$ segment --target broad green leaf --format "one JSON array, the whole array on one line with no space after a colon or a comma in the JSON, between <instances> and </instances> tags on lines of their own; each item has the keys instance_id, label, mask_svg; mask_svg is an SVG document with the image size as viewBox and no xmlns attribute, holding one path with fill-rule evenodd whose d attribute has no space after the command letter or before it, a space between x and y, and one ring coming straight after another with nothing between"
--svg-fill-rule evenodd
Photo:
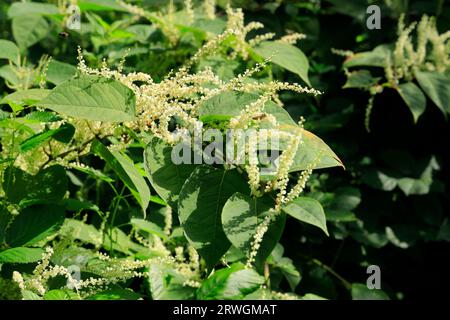
<instances>
[{"instance_id":1,"label":"broad green leaf","mask_svg":"<svg viewBox=\"0 0 450 320\"><path fill-rule=\"evenodd\" d=\"M29 89L27 90L17 91L6 96L1 100L0 99L0 104L8 104L12 103L16 105L22 106L29 105L33 105L38 102L47 97L51 90L45 89Z\"/></svg>"},{"instance_id":2,"label":"broad green leaf","mask_svg":"<svg viewBox=\"0 0 450 320\"><path fill-rule=\"evenodd\" d=\"M200 166L194 170L181 189L178 202L178 208L179 218L185 234L189 241L205 260L207 264L208 270L211 270L217 262L229 248L230 244L222 228L221 216L223 207L229 197L236 192L240 192L244 194L249 194L248 186L245 180L234 170L225 171L206 166Z\"/></svg>"},{"instance_id":3,"label":"broad green leaf","mask_svg":"<svg viewBox=\"0 0 450 320\"><path fill-rule=\"evenodd\" d=\"M234 300L243 299L246 295L250 294L259 288L264 282L264 278L251 269L246 269L243 264L237 263L229 267L218 270L207 279L203 281L202 286L197 291L197 299L202 300Z\"/></svg>"},{"instance_id":4,"label":"broad green leaf","mask_svg":"<svg viewBox=\"0 0 450 320\"><path fill-rule=\"evenodd\" d=\"M195 165L189 164L183 164L175 165L171 159L172 148L161 140L155 137L154 137L145 149L144 154L144 162L147 175L153 187L161 198L171 206L176 209L178 196L182 187L186 180L195 168Z\"/></svg>"},{"instance_id":5,"label":"broad green leaf","mask_svg":"<svg viewBox=\"0 0 450 320\"><path fill-rule=\"evenodd\" d=\"M33 2L14 2L9 8L8 13L8 17L11 18L19 17L32 14L37 16L42 15L55 15L60 13L58 7L52 4Z\"/></svg>"},{"instance_id":6,"label":"broad green leaf","mask_svg":"<svg viewBox=\"0 0 450 320\"><path fill-rule=\"evenodd\" d=\"M150 291L153 299L156 300L184 300L191 299L194 295L196 289L183 285L187 279L174 269L171 265L162 263L151 263L148 274Z\"/></svg>"},{"instance_id":7,"label":"broad green leaf","mask_svg":"<svg viewBox=\"0 0 450 320\"><path fill-rule=\"evenodd\" d=\"M113 289L100 292L90 296L85 299L89 300L137 300L141 298L141 295L129 289L122 289L116 288L118 289Z\"/></svg>"},{"instance_id":8,"label":"broad green leaf","mask_svg":"<svg viewBox=\"0 0 450 320\"><path fill-rule=\"evenodd\" d=\"M70 290L66 289L63 290L59 289L55 289L49 291L45 293L44 298L44 300L81 300L80 296L74 292Z\"/></svg>"},{"instance_id":9,"label":"broad green leaf","mask_svg":"<svg viewBox=\"0 0 450 320\"><path fill-rule=\"evenodd\" d=\"M7 59L16 64L17 64L19 59L20 51L16 44L15 43L8 40L0 39L0 59Z\"/></svg>"},{"instance_id":10,"label":"broad green leaf","mask_svg":"<svg viewBox=\"0 0 450 320\"><path fill-rule=\"evenodd\" d=\"M31 14L26 15L14 17L12 21L12 32L15 40L21 50L23 50L35 44L44 38L50 30L50 26L46 20L43 16Z\"/></svg>"},{"instance_id":11,"label":"broad green leaf","mask_svg":"<svg viewBox=\"0 0 450 320\"><path fill-rule=\"evenodd\" d=\"M343 163L327 144L321 139L312 133L306 130L303 130L303 141L298 149L294 159L294 162L289 171L292 172L303 170L307 168L310 164L314 163L316 164L315 169L327 168L331 167L342 166L343 168ZM279 128L285 131L292 133L297 132L299 136L301 134L301 130L300 126L284 125Z\"/></svg>"},{"instance_id":12,"label":"broad green leaf","mask_svg":"<svg viewBox=\"0 0 450 320\"><path fill-rule=\"evenodd\" d=\"M69 64L61 62L56 60L52 60L48 65L48 69L46 75L46 80L56 85L58 85L64 82L73 78L77 73L77 68Z\"/></svg>"},{"instance_id":13,"label":"broad green leaf","mask_svg":"<svg viewBox=\"0 0 450 320\"><path fill-rule=\"evenodd\" d=\"M164 232L159 226L152 222L146 220L133 218L130 222L132 226L139 230L141 230L151 234L153 234L163 239L167 240L167 236Z\"/></svg>"},{"instance_id":14,"label":"broad green leaf","mask_svg":"<svg viewBox=\"0 0 450 320\"><path fill-rule=\"evenodd\" d=\"M124 154L118 151L110 151L100 142L97 140L91 145L91 151L101 157L119 177L129 189L140 205L145 215L150 199L150 190L144 178L140 172L135 166L132 160Z\"/></svg>"},{"instance_id":15,"label":"broad green leaf","mask_svg":"<svg viewBox=\"0 0 450 320\"><path fill-rule=\"evenodd\" d=\"M263 221L265 217L269 214L269 210L275 206L274 201L269 197L254 198L239 193L235 193L228 199L223 208L222 213L222 221L223 229L227 237L234 246L239 249L248 256L251 250L251 246L257 228ZM257 264L262 264L267 257L271 252L280 239L284 228L285 220L285 214L281 213L274 222L270 223L268 231L265 234L256 258Z\"/></svg>"},{"instance_id":16,"label":"broad green leaf","mask_svg":"<svg viewBox=\"0 0 450 320\"><path fill-rule=\"evenodd\" d=\"M450 107L449 103L450 99L450 73L444 73L419 71L415 70L415 76L419 84L422 89L426 94L437 106L444 114L450 113Z\"/></svg>"},{"instance_id":17,"label":"broad green leaf","mask_svg":"<svg viewBox=\"0 0 450 320\"><path fill-rule=\"evenodd\" d=\"M409 108L413 116L414 122L418 122L417 121L421 114L425 111L426 105L426 98L422 91L421 91L419 87L412 82L407 82L409 83L400 84L397 89L397 90L404 101Z\"/></svg>"},{"instance_id":18,"label":"broad green leaf","mask_svg":"<svg viewBox=\"0 0 450 320\"><path fill-rule=\"evenodd\" d=\"M91 76L83 75L78 78L69 80L59 85L43 100L38 103L38 106L44 107L67 115L82 119L110 122L122 122L134 120L135 114L135 97L133 91L118 81L97 76Z\"/></svg>"},{"instance_id":19,"label":"broad green leaf","mask_svg":"<svg viewBox=\"0 0 450 320\"><path fill-rule=\"evenodd\" d=\"M379 289L369 289L366 285L358 283L353 283L352 286L351 291L352 299L355 300L389 300L389 298L387 294L381 290Z\"/></svg>"},{"instance_id":20,"label":"broad green leaf","mask_svg":"<svg viewBox=\"0 0 450 320\"><path fill-rule=\"evenodd\" d=\"M326 217L323 209L321 205L318 201L311 198L303 197L298 197L290 203L284 206L282 210L291 216L301 221L318 227L324 231L327 236L328 232L326 224Z\"/></svg>"},{"instance_id":21,"label":"broad green leaf","mask_svg":"<svg viewBox=\"0 0 450 320\"><path fill-rule=\"evenodd\" d=\"M63 198L66 192L68 183L65 169L59 165L54 165L39 172L37 175L33 176L18 168L14 167L8 167L5 171L3 177L3 188L9 201L16 204L25 203L28 201L39 200L49 202L56 202Z\"/></svg>"},{"instance_id":22,"label":"broad green leaf","mask_svg":"<svg viewBox=\"0 0 450 320\"><path fill-rule=\"evenodd\" d=\"M261 56L266 59L271 58L271 61L289 71L296 73L306 84L310 85L308 75L309 63L307 58L303 52L298 48L290 44L280 42L272 41L264 41L254 48L254 51Z\"/></svg>"},{"instance_id":23,"label":"broad green leaf","mask_svg":"<svg viewBox=\"0 0 450 320\"><path fill-rule=\"evenodd\" d=\"M200 105L199 112L200 120L204 121L208 119L208 117L215 116L226 116L224 119L239 115L242 110L244 110L247 105L257 100L259 96L255 94L248 93L224 92L209 99ZM295 121L292 119L287 111L270 100L264 105L263 111L273 115L279 124L295 125Z\"/></svg>"},{"instance_id":24,"label":"broad green leaf","mask_svg":"<svg viewBox=\"0 0 450 320\"><path fill-rule=\"evenodd\" d=\"M40 260L44 251L40 248L15 247L15 248L8 249L4 251L0 252L0 264L5 263L32 263Z\"/></svg>"},{"instance_id":25,"label":"broad green leaf","mask_svg":"<svg viewBox=\"0 0 450 320\"><path fill-rule=\"evenodd\" d=\"M373 77L369 70L358 70L352 72L348 75L347 80L343 88L360 88L367 89L377 84L378 82L381 78L379 77Z\"/></svg>"},{"instance_id":26,"label":"broad green leaf","mask_svg":"<svg viewBox=\"0 0 450 320\"><path fill-rule=\"evenodd\" d=\"M347 68L359 66L385 67L387 57L391 54L392 46L386 45L380 45L371 51L357 53L350 57L346 59L343 66Z\"/></svg>"},{"instance_id":27,"label":"broad green leaf","mask_svg":"<svg viewBox=\"0 0 450 320\"><path fill-rule=\"evenodd\" d=\"M61 226L64 220L64 208L58 205L53 204L51 205L36 205L27 207L21 211L19 215L15 219L6 233L6 241L9 245L14 247L32 245L41 240L56 233Z\"/></svg>"}]
</instances>

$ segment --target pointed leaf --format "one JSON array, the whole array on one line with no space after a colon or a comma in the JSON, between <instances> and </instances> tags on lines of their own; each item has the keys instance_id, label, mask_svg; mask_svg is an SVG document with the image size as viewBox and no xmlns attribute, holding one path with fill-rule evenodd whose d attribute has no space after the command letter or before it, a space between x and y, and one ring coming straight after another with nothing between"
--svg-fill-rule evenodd
<instances>
[{"instance_id":1,"label":"pointed leaf","mask_svg":"<svg viewBox=\"0 0 450 320\"><path fill-rule=\"evenodd\" d=\"M246 181L234 170L225 171L206 166L200 166L194 170L183 186L180 193L178 202L179 218L187 238L205 260L210 271L211 269L229 248L230 244L222 228L221 216L223 207L229 197L237 191L246 194L250 194Z\"/></svg>"},{"instance_id":2,"label":"pointed leaf","mask_svg":"<svg viewBox=\"0 0 450 320\"><path fill-rule=\"evenodd\" d=\"M118 81L97 76L91 76L83 75L78 78L66 81L54 88L50 94L44 99L38 103L38 106L46 108L71 116L82 119L110 122L121 122L134 120L135 114L135 97L133 91Z\"/></svg>"},{"instance_id":3,"label":"pointed leaf","mask_svg":"<svg viewBox=\"0 0 450 320\"><path fill-rule=\"evenodd\" d=\"M425 111L426 105L426 98L422 91L421 91L419 87L412 82L408 82L400 85L397 90L404 101L409 108L416 123L421 114Z\"/></svg>"},{"instance_id":4,"label":"pointed leaf","mask_svg":"<svg viewBox=\"0 0 450 320\"><path fill-rule=\"evenodd\" d=\"M437 106L444 114L450 113L450 107L449 103L450 99L450 76L448 73L426 72L415 71L415 75L417 80L419 84L422 89L427 95Z\"/></svg>"},{"instance_id":5,"label":"pointed leaf","mask_svg":"<svg viewBox=\"0 0 450 320\"><path fill-rule=\"evenodd\" d=\"M307 84L310 85L308 77L309 62L304 53L298 48L290 44L280 42L272 41L263 41L256 47L254 49L256 53L267 59L272 57L271 61L276 64L277 64L285 69L295 73L299 75L302 80Z\"/></svg>"},{"instance_id":6,"label":"pointed leaf","mask_svg":"<svg viewBox=\"0 0 450 320\"><path fill-rule=\"evenodd\" d=\"M328 234L326 223L326 217L323 209L321 205L318 201L311 198L303 197L298 197L290 203L286 205L282 208L283 211L300 221L313 225L318 227L324 231L327 236Z\"/></svg>"}]
</instances>

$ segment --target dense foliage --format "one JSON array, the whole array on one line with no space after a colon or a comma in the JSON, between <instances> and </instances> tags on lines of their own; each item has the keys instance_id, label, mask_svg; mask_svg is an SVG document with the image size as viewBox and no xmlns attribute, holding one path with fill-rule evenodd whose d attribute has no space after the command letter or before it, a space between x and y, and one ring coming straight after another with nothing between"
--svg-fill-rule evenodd
<instances>
[{"instance_id":1,"label":"dense foliage","mask_svg":"<svg viewBox=\"0 0 450 320\"><path fill-rule=\"evenodd\" d=\"M444 289L449 264L441 258L449 251L448 187L450 88L450 6L443 1L342 1L328 0L318 1L110 0L4 1L0 5L0 299L397 299L421 297ZM381 9L381 30L366 28L366 8L375 2ZM368 265L380 266L382 289L369 289L366 285ZM217 141L228 138L231 131L238 134L221 150ZM181 148L184 162L173 161ZM80 28L72 26L80 13Z\"/></svg>"}]
</instances>

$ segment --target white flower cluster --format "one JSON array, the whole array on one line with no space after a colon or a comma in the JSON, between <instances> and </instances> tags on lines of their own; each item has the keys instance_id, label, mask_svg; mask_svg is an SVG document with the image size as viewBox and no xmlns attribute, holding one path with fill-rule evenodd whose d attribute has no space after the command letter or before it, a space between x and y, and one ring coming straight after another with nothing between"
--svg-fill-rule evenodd
<instances>
[{"instance_id":1,"label":"white flower cluster","mask_svg":"<svg viewBox=\"0 0 450 320\"><path fill-rule=\"evenodd\" d=\"M404 24L404 14L399 18L398 29L398 38L395 45L392 61L390 57L386 64L386 78L390 81L397 83L400 79L405 78L409 81L413 79L413 72L414 68L424 69L431 71L444 72L450 68L450 47L447 42L450 38L450 30L440 35L436 27L436 22L434 17L423 16L418 24L415 21L406 28ZM412 34L416 29L416 40L414 43Z\"/></svg>"}]
</instances>

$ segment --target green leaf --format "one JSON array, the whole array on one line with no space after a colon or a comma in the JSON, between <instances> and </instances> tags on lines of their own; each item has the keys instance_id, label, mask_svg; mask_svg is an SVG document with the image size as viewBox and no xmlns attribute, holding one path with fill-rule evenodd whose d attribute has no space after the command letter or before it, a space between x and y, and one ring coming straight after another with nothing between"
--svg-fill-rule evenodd
<instances>
[{"instance_id":1,"label":"green leaf","mask_svg":"<svg viewBox=\"0 0 450 320\"><path fill-rule=\"evenodd\" d=\"M78 78L67 81L55 87L49 95L43 100L38 103L39 106L46 108L71 116L82 119L110 122L121 122L134 120L135 114L135 97L133 91L118 81L97 76L93 76L83 75Z\"/></svg>"},{"instance_id":2,"label":"green leaf","mask_svg":"<svg viewBox=\"0 0 450 320\"><path fill-rule=\"evenodd\" d=\"M38 205L26 207L20 213L14 220L6 234L6 241L9 245L14 247L32 245L41 240L56 233L61 226L64 220L64 208L58 205L53 204L51 205Z\"/></svg>"},{"instance_id":3,"label":"green leaf","mask_svg":"<svg viewBox=\"0 0 450 320\"><path fill-rule=\"evenodd\" d=\"M0 59L7 59L16 64L18 63L19 59L20 51L16 44L11 41L2 39L0 39Z\"/></svg>"},{"instance_id":4,"label":"green leaf","mask_svg":"<svg viewBox=\"0 0 450 320\"><path fill-rule=\"evenodd\" d=\"M19 79L15 69L14 66L12 66L8 64L0 67L0 76L13 85L16 86L20 85L21 80Z\"/></svg>"},{"instance_id":5,"label":"green leaf","mask_svg":"<svg viewBox=\"0 0 450 320\"><path fill-rule=\"evenodd\" d=\"M144 252L148 253L150 251L148 248L136 243L130 239L129 235L124 232L120 229L116 227L111 232L108 228L105 232L106 234L105 242L104 240L103 246L106 250L111 251L118 251L123 253L127 255L132 255L136 253Z\"/></svg>"},{"instance_id":6,"label":"green leaf","mask_svg":"<svg viewBox=\"0 0 450 320\"><path fill-rule=\"evenodd\" d=\"M56 60L52 60L48 65L48 69L46 75L46 80L56 85L58 85L64 82L73 78L77 73L77 68L69 64L61 62Z\"/></svg>"},{"instance_id":7,"label":"green leaf","mask_svg":"<svg viewBox=\"0 0 450 320\"><path fill-rule=\"evenodd\" d=\"M29 89L25 90L17 91L6 96L1 100L0 99L0 104L10 104L12 103L16 105L22 106L29 105L33 105L48 96L51 90L45 89Z\"/></svg>"},{"instance_id":8,"label":"green leaf","mask_svg":"<svg viewBox=\"0 0 450 320\"><path fill-rule=\"evenodd\" d=\"M311 198L303 197L298 197L290 203L286 205L282 208L283 211L300 221L313 225L318 227L324 231L327 236L328 234L326 223L326 217L323 209L321 205L318 201Z\"/></svg>"},{"instance_id":9,"label":"green leaf","mask_svg":"<svg viewBox=\"0 0 450 320\"><path fill-rule=\"evenodd\" d=\"M294 265L291 259L283 256L284 252L284 249L282 245L278 243L272 252L269 261L274 267L279 269L288 282L290 286L291 290L295 292L295 289L301 280L301 275Z\"/></svg>"},{"instance_id":10,"label":"green leaf","mask_svg":"<svg viewBox=\"0 0 450 320\"><path fill-rule=\"evenodd\" d=\"M290 44L280 42L272 41L264 41L254 48L255 52L260 55L264 58L267 59L272 57L271 61L289 71L296 73L306 84L311 85L309 81L308 76L309 63L307 58L301 50L294 46Z\"/></svg>"},{"instance_id":11,"label":"green leaf","mask_svg":"<svg viewBox=\"0 0 450 320\"><path fill-rule=\"evenodd\" d=\"M15 40L21 50L23 50L35 44L44 38L47 34L50 29L49 24L43 16L31 14L26 14L28 15L23 15L14 17L12 21L12 32Z\"/></svg>"},{"instance_id":12,"label":"green leaf","mask_svg":"<svg viewBox=\"0 0 450 320\"><path fill-rule=\"evenodd\" d=\"M95 139L91 147L91 151L103 159L119 177L129 189L140 205L145 215L150 199L150 190L144 178L136 167L131 159L124 154L118 151L109 151L102 143Z\"/></svg>"},{"instance_id":13,"label":"green leaf","mask_svg":"<svg viewBox=\"0 0 450 320\"><path fill-rule=\"evenodd\" d=\"M23 290L21 291L23 299L24 300L43 300L42 297L32 291L28 290Z\"/></svg>"},{"instance_id":14,"label":"green leaf","mask_svg":"<svg viewBox=\"0 0 450 320\"><path fill-rule=\"evenodd\" d=\"M72 124L68 123L64 123L57 129L58 131L51 137L54 139L60 142L65 143L69 143L72 139L75 133L75 128Z\"/></svg>"},{"instance_id":15,"label":"green leaf","mask_svg":"<svg viewBox=\"0 0 450 320\"><path fill-rule=\"evenodd\" d=\"M415 76L419 84L422 89L427 95L437 106L444 114L450 113L450 106L448 102L450 101L450 74L446 73L430 72L422 72L415 70Z\"/></svg>"},{"instance_id":16,"label":"green leaf","mask_svg":"<svg viewBox=\"0 0 450 320\"><path fill-rule=\"evenodd\" d=\"M400 84L397 89L397 90L404 101L409 108L413 116L414 122L418 122L417 121L421 114L425 111L426 105L426 98L422 91L421 91L419 87L412 82L407 82L409 83Z\"/></svg>"},{"instance_id":17,"label":"green leaf","mask_svg":"<svg viewBox=\"0 0 450 320\"><path fill-rule=\"evenodd\" d=\"M124 7L119 4L120 3L113 2L110 0L79 0L77 3L83 12L88 11L125 11L123 12L129 11Z\"/></svg>"},{"instance_id":18,"label":"green leaf","mask_svg":"<svg viewBox=\"0 0 450 320\"><path fill-rule=\"evenodd\" d=\"M389 298L387 294L381 290L379 289L369 289L366 285L357 283L353 283L352 286L351 291L352 299L355 300L389 300Z\"/></svg>"},{"instance_id":19,"label":"green leaf","mask_svg":"<svg viewBox=\"0 0 450 320\"><path fill-rule=\"evenodd\" d=\"M321 203L323 207L326 214L327 221L344 222L356 221L357 219L355 215L352 211L358 206L361 201L361 194L359 190L355 188L349 187L343 187L336 189L333 193L329 193L315 192L308 194Z\"/></svg>"},{"instance_id":20,"label":"green leaf","mask_svg":"<svg viewBox=\"0 0 450 320\"><path fill-rule=\"evenodd\" d=\"M216 263L226 252L230 246L230 244L222 228L221 216L223 207L229 197L236 192L240 192L244 194L249 194L248 186L244 179L234 170L225 171L206 166L199 166L192 173L183 186L180 192L178 204L179 218L185 234L189 241L205 260L210 271Z\"/></svg>"},{"instance_id":21,"label":"green leaf","mask_svg":"<svg viewBox=\"0 0 450 320\"><path fill-rule=\"evenodd\" d=\"M239 249L248 256L251 250L251 245L258 225L261 224L265 217L269 214L269 210L275 206L274 202L271 198L267 196L259 198L254 198L239 193L235 193L228 199L223 208L222 213L222 221L223 229L227 237L234 246ZM283 231L286 217L285 214L279 214L275 222L270 223L268 231L265 234L256 258L257 265L261 265L272 251L280 239Z\"/></svg>"},{"instance_id":22,"label":"green leaf","mask_svg":"<svg viewBox=\"0 0 450 320\"><path fill-rule=\"evenodd\" d=\"M340 166L344 166L340 159L324 141L312 133L306 130L303 130L303 142L298 149L289 172L294 172L304 170L312 163L316 163L315 169L319 169ZM283 125L279 129L293 133L301 134L299 126Z\"/></svg>"},{"instance_id":23,"label":"green leaf","mask_svg":"<svg viewBox=\"0 0 450 320\"><path fill-rule=\"evenodd\" d=\"M35 122L40 123L40 122L44 123L49 122L54 122L62 120L62 118L56 114L52 112L44 111L35 111L26 115L23 119L24 119L28 122Z\"/></svg>"},{"instance_id":24,"label":"green leaf","mask_svg":"<svg viewBox=\"0 0 450 320\"><path fill-rule=\"evenodd\" d=\"M44 251L40 248L35 248L17 247L15 248L7 249L7 250L0 252L0 264L5 263L32 263L40 260Z\"/></svg>"},{"instance_id":25,"label":"green leaf","mask_svg":"<svg viewBox=\"0 0 450 320\"><path fill-rule=\"evenodd\" d=\"M196 165L188 164L183 164L175 165L171 159L172 148L161 140L155 137L154 136L144 151L144 163L148 178L159 196L172 207L176 209L177 205L178 195L183 185L194 169Z\"/></svg>"},{"instance_id":26,"label":"green leaf","mask_svg":"<svg viewBox=\"0 0 450 320\"><path fill-rule=\"evenodd\" d=\"M130 222L132 226L134 226L136 229L144 231L148 233L153 234L165 240L167 240L167 236L164 232L159 226L152 222L146 220L133 218Z\"/></svg>"},{"instance_id":27,"label":"green leaf","mask_svg":"<svg viewBox=\"0 0 450 320\"><path fill-rule=\"evenodd\" d=\"M81 299L78 294L70 290L64 289L66 290L56 289L55 290L51 290L45 293L44 298L44 300L79 300Z\"/></svg>"},{"instance_id":28,"label":"green leaf","mask_svg":"<svg viewBox=\"0 0 450 320\"><path fill-rule=\"evenodd\" d=\"M129 289L123 289L119 288L117 289L113 289L100 292L96 294L90 296L85 299L89 300L137 300L141 298L141 295Z\"/></svg>"},{"instance_id":29,"label":"green leaf","mask_svg":"<svg viewBox=\"0 0 450 320\"><path fill-rule=\"evenodd\" d=\"M257 100L259 96L255 94L248 93L228 92L224 92L209 99L200 105L199 111L200 121L208 121L212 116L227 119L239 115L241 111L245 108L245 106ZM273 102L269 101L264 105L263 111L273 115L279 124L295 125L296 124L287 111Z\"/></svg>"},{"instance_id":30,"label":"green leaf","mask_svg":"<svg viewBox=\"0 0 450 320\"><path fill-rule=\"evenodd\" d=\"M365 70L356 70L358 71L350 72L347 78L347 80L343 88L361 88L366 89L376 85L381 78L379 77L373 77L369 70Z\"/></svg>"},{"instance_id":31,"label":"green leaf","mask_svg":"<svg viewBox=\"0 0 450 320\"><path fill-rule=\"evenodd\" d=\"M310 293L308 293L303 296L302 296L301 300L327 300L327 299L318 295Z\"/></svg>"},{"instance_id":32,"label":"green leaf","mask_svg":"<svg viewBox=\"0 0 450 320\"><path fill-rule=\"evenodd\" d=\"M386 191L392 191L396 187L398 182L396 178L391 177L381 171L372 170L368 170L368 171L364 173L362 177L362 181L368 185L374 188L380 189Z\"/></svg>"},{"instance_id":33,"label":"green leaf","mask_svg":"<svg viewBox=\"0 0 450 320\"><path fill-rule=\"evenodd\" d=\"M52 4L41 3L35 2L14 2L9 8L8 13L8 17L11 18L19 17L32 14L37 16L42 15L56 15L60 13L58 7Z\"/></svg>"},{"instance_id":34,"label":"green leaf","mask_svg":"<svg viewBox=\"0 0 450 320\"><path fill-rule=\"evenodd\" d=\"M0 203L0 243L3 243L4 241L5 236L6 228L10 222L13 218L12 216L3 203Z\"/></svg>"},{"instance_id":35,"label":"green leaf","mask_svg":"<svg viewBox=\"0 0 450 320\"><path fill-rule=\"evenodd\" d=\"M47 130L43 132L36 134L20 143L20 152L26 152L35 148L53 138L58 141L65 143L69 143L73 136L75 132L75 127L68 123L66 123L55 129Z\"/></svg>"},{"instance_id":36,"label":"green leaf","mask_svg":"<svg viewBox=\"0 0 450 320\"><path fill-rule=\"evenodd\" d=\"M386 62L387 57L391 54L392 50L392 46L386 45L380 45L371 51L357 53L350 57L346 59L344 63L344 67L348 68L352 67L361 66L384 67Z\"/></svg>"},{"instance_id":37,"label":"green leaf","mask_svg":"<svg viewBox=\"0 0 450 320\"><path fill-rule=\"evenodd\" d=\"M95 246L100 246L102 243L102 233L96 229L93 225L86 224L81 221L73 219L66 219L63 225L60 230L60 234L69 237L73 239L79 240L85 243L91 244Z\"/></svg>"},{"instance_id":38,"label":"green leaf","mask_svg":"<svg viewBox=\"0 0 450 320\"><path fill-rule=\"evenodd\" d=\"M242 263L234 263L231 267L218 270L202 283L202 286L197 291L197 299L202 300L235 300L242 299L247 295L257 290L264 282L264 278L251 269L246 269Z\"/></svg>"},{"instance_id":39,"label":"green leaf","mask_svg":"<svg viewBox=\"0 0 450 320\"><path fill-rule=\"evenodd\" d=\"M54 165L39 172L37 175L33 176L18 168L14 167L9 167L5 170L3 178L3 187L7 197L10 202L18 204L28 202L26 201L39 200L49 202L56 202L63 198L66 192L68 183L65 169L59 165Z\"/></svg>"}]
</instances>

